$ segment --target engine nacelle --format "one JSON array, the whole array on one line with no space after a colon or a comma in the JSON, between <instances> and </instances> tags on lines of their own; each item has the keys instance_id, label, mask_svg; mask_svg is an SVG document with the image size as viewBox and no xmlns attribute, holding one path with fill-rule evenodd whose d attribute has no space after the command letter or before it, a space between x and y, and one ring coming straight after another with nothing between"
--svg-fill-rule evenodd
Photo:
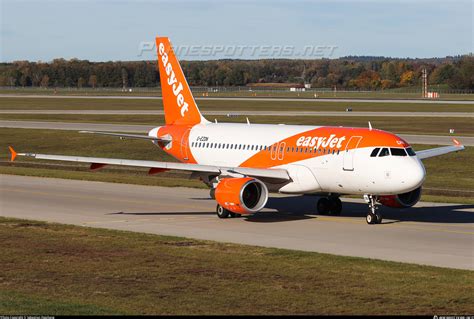
<instances>
[{"instance_id":1,"label":"engine nacelle","mask_svg":"<svg viewBox=\"0 0 474 319\"><path fill-rule=\"evenodd\" d=\"M265 184L258 179L246 177L248 178L225 178L220 180L215 190L215 199L222 207L232 212L240 214L251 214L259 211L264 207L268 199L268 190Z\"/></svg>"},{"instance_id":2,"label":"engine nacelle","mask_svg":"<svg viewBox=\"0 0 474 319\"><path fill-rule=\"evenodd\" d=\"M395 195L381 196L378 198L379 202L385 206L396 208L405 208L410 207L416 204L420 200L421 194L421 187L420 187L412 191L406 193Z\"/></svg>"}]
</instances>

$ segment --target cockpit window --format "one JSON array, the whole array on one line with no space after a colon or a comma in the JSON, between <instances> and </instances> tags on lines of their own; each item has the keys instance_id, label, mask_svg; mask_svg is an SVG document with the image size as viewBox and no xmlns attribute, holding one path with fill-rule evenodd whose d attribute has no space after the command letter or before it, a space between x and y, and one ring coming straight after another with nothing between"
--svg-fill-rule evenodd
<instances>
[{"instance_id":1,"label":"cockpit window","mask_svg":"<svg viewBox=\"0 0 474 319\"><path fill-rule=\"evenodd\" d=\"M409 156L415 156L416 154L411 147L407 148L406 147L406 152L407 152Z\"/></svg>"},{"instance_id":2,"label":"cockpit window","mask_svg":"<svg viewBox=\"0 0 474 319\"><path fill-rule=\"evenodd\" d=\"M390 154L389 149L387 148L383 148L380 152L378 156L380 157L389 156Z\"/></svg>"},{"instance_id":3,"label":"cockpit window","mask_svg":"<svg viewBox=\"0 0 474 319\"><path fill-rule=\"evenodd\" d=\"M407 153L406 153L404 148L390 148L390 149L392 156L407 156Z\"/></svg>"},{"instance_id":4,"label":"cockpit window","mask_svg":"<svg viewBox=\"0 0 474 319\"><path fill-rule=\"evenodd\" d=\"M375 148L372 152L370 156L371 157L376 157L380 149L381 148Z\"/></svg>"}]
</instances>

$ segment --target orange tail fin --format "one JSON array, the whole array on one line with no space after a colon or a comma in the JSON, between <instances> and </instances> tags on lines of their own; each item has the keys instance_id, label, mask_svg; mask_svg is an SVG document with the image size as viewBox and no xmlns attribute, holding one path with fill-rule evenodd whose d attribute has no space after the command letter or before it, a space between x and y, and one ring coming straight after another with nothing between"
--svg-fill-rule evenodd
<instances>
[{"instance_id":1,"label":"orange tail fin","mask_svg":"<svg viewBox=\"0 0 474 319\"><path fill-rule=\"evenodd\" d=\"M201 114L196 104L178 60L171 46L169 38L165 37L156 37L156 42L158 58L158 63L162 93L165 118L166 124L187 125L192 125L207 122Z\"/></svg>"}]
</instances>

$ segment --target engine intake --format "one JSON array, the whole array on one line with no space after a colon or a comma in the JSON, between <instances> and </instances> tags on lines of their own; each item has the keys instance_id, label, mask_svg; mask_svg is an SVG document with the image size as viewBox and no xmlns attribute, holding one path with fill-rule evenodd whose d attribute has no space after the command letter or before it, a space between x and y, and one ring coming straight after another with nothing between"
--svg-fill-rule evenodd
<instances>
[{"instance_id":1,"label":"engine intake","mask_svg":"<svg viewBox=\"0 0 474 319\"><path fill-rule=\"evenodd\" d=\"M381 196L378 198L379 202L385 206L396 208L405 208L410 207L416 204L420 200L422 187L416 189L406 193L395 195Z\"/></svg>"},{"instance_id":2,"label":"engine intake","mask_svg":"<svg viewBox=\"0 0 474 319\"><path fill-rule=\"evenodd\" d=\"M246 177L248 178L225 178L220 181L215 190L215 197L217 202L226 209L235 213L242 214L251 214L259 211L264 207L268 199L268 190L265 184L258 179Z\"/></svg>"}]
</instances>

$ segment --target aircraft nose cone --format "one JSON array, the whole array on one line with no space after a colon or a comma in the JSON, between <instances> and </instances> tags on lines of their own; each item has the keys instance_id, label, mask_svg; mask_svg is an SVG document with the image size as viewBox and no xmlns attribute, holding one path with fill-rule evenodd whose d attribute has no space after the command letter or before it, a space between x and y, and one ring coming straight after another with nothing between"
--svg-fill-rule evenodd
<instances>
[{"instance_id":1,"label":"aircraft nose cone","mask_svg":"<svg viewBox=\"0 0 474 319\"><path fill-rule=\"evenodd\" d=\"M405 176L405 183L406 187L411 189L415 189L421 186L424 182L426 173L423 164L418 160L412 164L410 168L407 172Z\"/></svg>"}]
</instances>

